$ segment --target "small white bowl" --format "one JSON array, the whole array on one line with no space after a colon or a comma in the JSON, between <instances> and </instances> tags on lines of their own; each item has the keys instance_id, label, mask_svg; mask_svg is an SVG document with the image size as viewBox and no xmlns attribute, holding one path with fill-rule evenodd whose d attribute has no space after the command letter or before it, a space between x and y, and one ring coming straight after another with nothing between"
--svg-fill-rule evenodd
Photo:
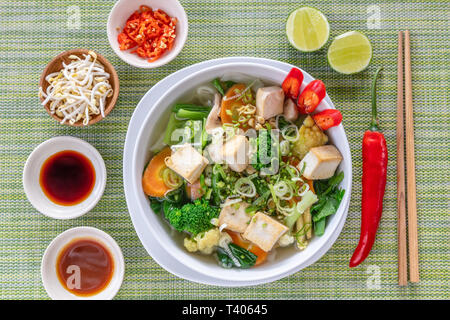
<instances>
[{"instance_id":1,"label":"small white bowl","mask_svg":"<svg viewBox=\"0 0 450 320\"><path fill-rule=\"evenodd\" d=\"M186 41L188 32L188 18L183 8L178 0L142 0L140 1L118 0L112 9L109 15L107 25L107 32L109 43L116 54L125 62L133 66L141 68L155 68L166 64L173 60L179 53L182 49ZM128 50L124 51L120 50L117 38L123 29L127 20L132 13L139 9L140 5L145 5L155 10L160 9L166 12L170 17L174 17L178 19L176 27L176 36L174 44L171 50L163 54L160 58L153 62L148 62L146 58L142 58Z\"/></svg>"},{"instance_id":2,"label":"small white bowl","mask_svg":"<svg viewBox=\"0 0 450 320\"><path fill-rule=\"evenodd\" d=\"M23 183L25 192L30 203L41 213L49 217L57 219L72 219L83 215L91 210L98 202L102 196L105 188L107 176L105 164L101 155L92 145L78 138L67 136L60 136L48 140L37 146L27 159L24 169L23 176ZM44 193L39 182L41 168L43 164L48 158L54 154L65 150L72 150L80 153L87 157L91 162L95 171L95 183L90 195L80 203L70 206L59 205L51 201Z\"/></svg>"},{"instance_id":3,"label":"small white bowl","mask_svg":"<svg viewBox=\"0 0 450 320\"><path fill-rule=\"evenodd\" d=\"M105 232L95 228L89 227L77 227L65 231L56 237L48 246L43 256L41 264L41 276L44 287L51 299L56 300L110 300L116 295L121 286L124 276L125 267L123 255L121 249L113 238ZM111 254L114 262L114 266L113 275L108 285L103 290L96 294L91 296L78 296L65 289L58 278L56 267L57 259L60 252L68 243L77 238L88 238L96 240L105 246Z\"/></svg>"}]
</instances>

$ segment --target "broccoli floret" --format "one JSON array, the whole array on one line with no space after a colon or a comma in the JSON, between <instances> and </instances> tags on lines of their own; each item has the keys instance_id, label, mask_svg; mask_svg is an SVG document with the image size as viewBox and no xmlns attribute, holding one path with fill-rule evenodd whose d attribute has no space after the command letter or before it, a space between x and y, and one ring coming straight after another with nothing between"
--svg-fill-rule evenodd
<instances>
[{"instance_id":1,"label":"broccoli floret","mask_svg":"<svg viewBox=\"0 0 450 320\"><path fill-rule=\"evenodd\" d=\"M314 147L318 147L324 145L328 142L328 137L315 123L312 117L308 115L305 119L302 125L299 130L299 138L294 143L292 149L292 153L301 160L307 154L310 149Z\"/></svg>"},{"instance_id":2,"label":"broccoli floret","mask_svg":"<svg viewBox=\"0 0 450 320\"><path fill-rule=\"evenodd\" d=\"M208 230L214 227L211 223L211 219L219 217L219 209L211 206L207 200L202 198L186 204L180 207L170 204L164 206L164 213L170 224L177 230L187 232L195 236L200 233Z\"/></svg>"}]
</instances>

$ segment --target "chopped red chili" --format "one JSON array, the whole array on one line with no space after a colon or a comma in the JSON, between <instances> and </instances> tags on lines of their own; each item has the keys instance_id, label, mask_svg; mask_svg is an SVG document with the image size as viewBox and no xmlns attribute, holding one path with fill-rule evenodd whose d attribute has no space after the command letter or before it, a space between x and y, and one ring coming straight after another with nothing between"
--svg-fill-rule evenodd
<instances>
[{"instance_id":1,"label":"chopped red chili","mask_svg":"<svg viewBox=\"0 0 450 320\"><path fill-rule=\"evenodd\" d=\"M341 123L343 118L341 113L339 110L333 109L326 109L312 116L316 124L323 130L327 130L332 127L337 126Z\"/></svg>"},{"instance_id":2,"label":"chopped red chili","mask_svg":"<svg viewBox=\"0 0 450 320\"><path fill-rule=\"evenodd\" d=\"M118 41L120 50L126 50L133 49L132 53L136 53L140 57L148 59L149 62L153 62L159 58L167 51L172 49L176 36L175 32L176 30L177 19L171 17L165 12L159 9L154 11L148 6L141 5L138 10L133 13L128 19L122 31L118 36Z\"/></svg>"}]
</instances>

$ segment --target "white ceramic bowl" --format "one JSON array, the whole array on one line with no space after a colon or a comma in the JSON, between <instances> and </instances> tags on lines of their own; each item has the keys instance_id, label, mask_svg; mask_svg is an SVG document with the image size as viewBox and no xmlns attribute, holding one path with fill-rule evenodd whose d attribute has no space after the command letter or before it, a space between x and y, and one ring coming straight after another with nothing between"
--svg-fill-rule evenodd
<instances>
[{"instance_id":1,"label":"white ceramic bowl","mask_svg":"<svg viewBox=\"0 0 450 320\"><path fill-rule=\"evenodd\" d=\"M176 57L182 49L186 41L188 32L188 20L185 12L178 0L142 0L138 1L122 0L118 0L112 9L109 15L107 25L107 32L109 43L116 54L125 62L133 66L141 68L155 68L168 63ZM160 58L153 62L148 62L146 58L142 58L128 50L124 51L120 50L117 38L123 29L127 20L132 13L139 9L142 4L150 7L154 10L161 9L166 12L169 16L179 19L176 26L176 36L174 44L171 50L163 54Z\"/></svg>"},{"instance_id":2,"label":"white ceramic bowl","mask_svg":"<svg viewBox=\"0 0 450 320\"><path fill-rule=\"evenodd\" d=\"M67 136L55 137L44 142L37 146L27 159L24 169L23 176L23 183L25 192L30 203L41 213L49 217L57 219L72 219L83 215L91 210L98 202L102 196L105 188L107 176L105 164L99 152L90 144L78 138ZM44 193L39 183L40 171L43 164L48 158L54 154L66 150L71 150L79 152L88 158L94 167L96 178L95 183L90 195L80 203L70 206L65 206L59 205L51 201Z\"/></svg>"},{"instance_id":3,"label":"white ceramic bowl","mask_svg":"<svg viewBox=\"0 0 450 320\"><path fill-rule=\"evenodd\" d=\"M192 270L204 276L206 280L198 280L204 283L217 284L212 278L222 282L232 280L234 286L273 281L293 273L317 261L331 246L341 231L343 223L346 219L351 190L352 169L350 151L347 138L342 125L329 129L328 133L330 140L340 151L344 158L337 170L344 171L345 177L340 186L346 191L338 212L329 218L325 234L321 237L314 237L307 248L303 251L298 251L293 248L278 248L275 259L255 268L245 270L235 269L224 269L217 265L216 261L209 256L188 253L183 246L183 236L179 234L174 235L167 223L151 210L148 199L143 192L141 181L143 169L151 156L149 149L164 132L172 106L181 97L199 85L230 72L238 72L270 82L280 84L287 75L285 71L262 64L248 63L230 63L207 68L192 74L167 90L151 108L139 131L132 158L132 170L131 177L123 177L132 182L127 187L126 194L135 194L133 207L138 208L138 214L144 216L148 230L158 242L146 243L147 246L158 246L178 261L184 268ZM323 100L316 111L334 107ZM306 83L301 86L305 87Z\"/></svg>"},{"instance_id":4,"label":"white ceramic bowl","mask_svg":"<svg viewBox=\"0 0 450 320\"><path fill-rule=\"evenodd\" d=\"M41 274L43 285L49 296L54 300L108 300L113 298L120 288L124 277L124 272L125 268L123 255L121 249L113 238L103 231L92 227L77 227L65 231L56 237L48 246L43 256L41 264ZM78 296L65 289L58 278L56 268L57 259L60 252L68 243L77 238L88 238L96 240L105 246L111 254L114 262L114 266L113 275L108 285L103 290L96 294L91 296Z\"/></svg>"}]
</instances>

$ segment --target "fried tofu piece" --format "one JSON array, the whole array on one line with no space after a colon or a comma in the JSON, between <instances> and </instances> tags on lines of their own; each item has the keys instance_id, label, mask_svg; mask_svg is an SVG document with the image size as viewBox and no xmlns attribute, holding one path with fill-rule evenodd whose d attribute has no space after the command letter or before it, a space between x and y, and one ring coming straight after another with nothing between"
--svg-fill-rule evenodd
<instances>
[{"instance_id":1,"label":"fried tofu piece","mask_svg":"<svg viewBox=\"0 0 450 320\"><path fill-rule=\"evenodd\" d=\"M271 250L276 242L280 239L281 236L289 230L289 228L265 214L261 212L257 212L252 218L250 223L243 234L243 238L244 238L256 244L263 250L267 252Z\"/></svg>"},{"instance_id":2,"label":"fried tofu piece","mask_svg":"<svg viewBox=\"0 0 450 320\"><path fill-rule=\"evenodd\" d=\"M232 170L236 172L241 172L245 170L249 163L249 142L245 136L241 135L235 135L228 141L223 145L222 152L222 156L224 161L230 168Z\"/></svg>"},{"instance_id":3,"label":"fried tofu piece","mask_svg":"<svg viewBox=\"0 0 450 320\"><path fill-rule=\"evenodd\" d=\"M259 88L256 95L256 115L262 117L266 120L273 117L283 113L284 97L285 97L282 88L274 86Z\"/></svg>"},{"instance_id":4,"label":"fried tofu piece","mask_svg":"<svg viewBox=\"0 0 450 320\"><path fill-rule=\"evenodd\" d=\"M219 218L219 226L225 223L226 225L225 229L241 233L245 231L249 224L251 216L245 212L246 208L250 205L247 203L242 201L231 205L227 205L231 200L227 200L224 205L220 213Z\"/></svg>"},{"instance_id":5,"label":"fried tofu piece","mask_svg":"<svg viewBox=\"0 0 450 320\"><path fill-rule=\"evenodd\" d=\"M194 184L199 178L204 169L208 165L209 161L204 157L195 149L189 144L184 144L175 152L167 159L166 164L167 166L189 182L189 183Z\"/></svg>"},{"instance_id":6,"label":"fried tofu piece","mask_svg":"<svg viewBox=\"0 0 450 320\"><path fill-rule=\"evenodd\" d=\"M223 162L223 144L220 142L215 143L213 142L206 147L205 151L210 160L214 163L222 164Z\"/></svg>"},{"instance_id":7,"label":"fried tofu piece","mask_svg":"<svg viewBox=\"0 0 450 320\"><path fill-rule=\"evenodd\" d=\"M301 171L304 165L305 167L303 174L304 177L310 180L325 179L331 178L335 172L338 166L343 159L341 154L335 146L331 145L325 145L323 146L311 148L301 162L299 163L298 168Z\"/></svg>"}]
</instances>

